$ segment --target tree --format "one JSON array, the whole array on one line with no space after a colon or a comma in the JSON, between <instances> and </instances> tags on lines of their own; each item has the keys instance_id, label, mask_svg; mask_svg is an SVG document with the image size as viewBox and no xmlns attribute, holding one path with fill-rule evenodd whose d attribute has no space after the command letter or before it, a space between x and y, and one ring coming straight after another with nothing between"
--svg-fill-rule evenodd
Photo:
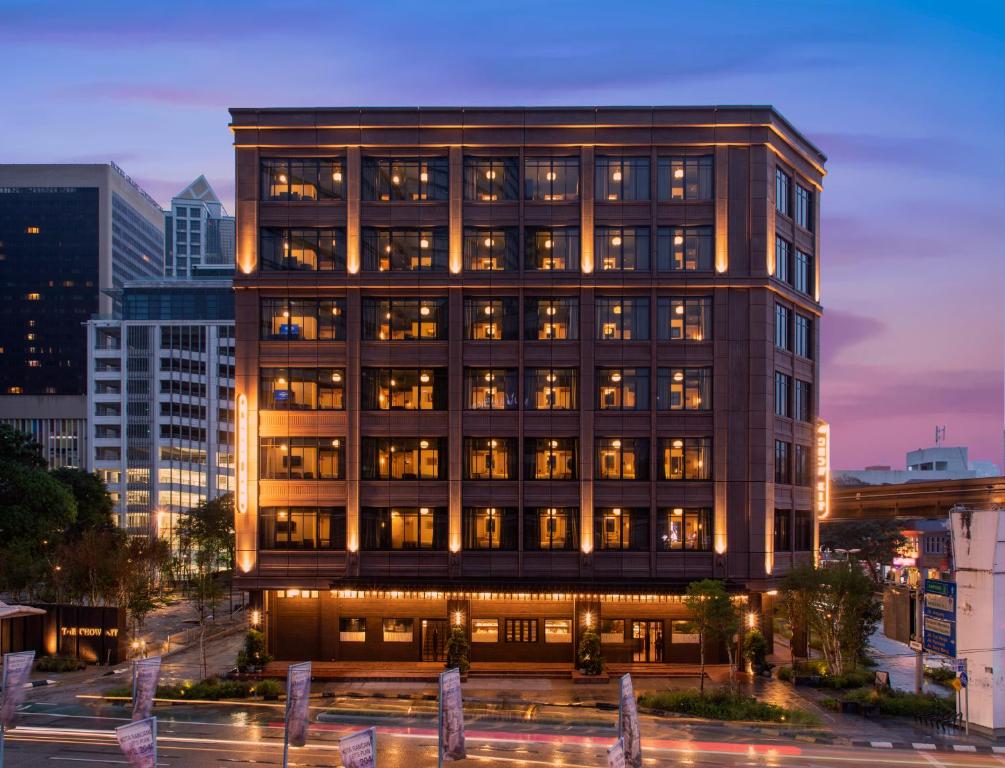
<instances>
[{"instance_id":1,"label":"tree","mask_svg":"<svg viewBox=\"0 0 1005 768\"><path fill-rule=\"evenodd\" d=\"M56 560L59 565L57 584L60 593L65 595L73 602L79 601L92 605L116 603L119 592L118 588L126 539L125 534L118 530L106 530L86 529L77 538L61 544L56 550Z\"/></svg>"},{"instance_id":2,"label":"tree","mask_svg":"<svg viewBox=\"0 0 1005 768\"><path fill-rule=\"evenodd\" d=\"M170 559L170 551L166 541L152 537L148 538L133 538L128 541L120 561L124 560L120 569L118 587L119 596L118 604L126 609L132 638L137 641L142 635L146 617L155 607L160 581L165 565Z\"/></svg>"},{"instance_id":3,"label":"tree","mask_svg":"<svg viewBox=\"0 0 1005 768\"><path fill-rule=\"evenodd\" d=\"M583 633L580 640L577 657L579 669L586 675L599 675L603 672L604 662L602 654L601 638L594 629L588 628Z\"/></svg>"},{"instance_id":4,"label":"tree","mask_svg":"<svg viewBox=\"0 0 1005 768\"><path fill-rule=\"evenodd\" d=\"M684 597L684 602L691 616L690 623L693 631L699 635L700 661L701 668L700 691L704 694L705 662L705 652L706 644L712 642L725 642L730 666L730 686L734 683L735 662L733 644L733 639L739 628L739 615L722 582L714 579L705 579L689 584Z\"/></svg>"},{"instance_id":5,"label":"tree","mask_svg":"<svg viewBox=\"0 0 1005 768\"><path fill-rule=\"evenodd\" d=\"M870 575L875 582L882 582L881 565L888 565L898 556L908 543L895 520L864 520L836 522L821 526L821 546L833 549L857 550L855 556L848 559L860 559L868 565Z\"/></svg>"},{"instance_id":6,"label":"tree","mask_svg":"<svg viewBox=\"0 0 1005 768\"><path fill-rule=\"evenodd\" d=\"M755 673L759 674L765 671L766 667L770 669L766 663L766 659L768 651L767 644L767 640L760 630L756 629L749 629L744 636L743 649L744 659L749 662Z\"/></svg>"},{"instance_id":7,"label":"tree","mask_svg":"<svg viewBox=\"0 0 1005 768\"><path fill-rule=\"evenodd\" d=\"M785 577L782 588L780 604L790 628L794 632L800 627L805 629L810 626L810 615L814 608L814 601L819 585L819 571L812 565L801 565L792 569ZM795 634L790 645L790 661L795 667Z\"/></svg>"},{"instance_id":8,"label":"tree","mask_svg":"<svg viewBox=\"0 0 1005 768\"><path fill-rule=\"evenodd\" d=\"M5 424L0 424L0 463L12 463L35 469L46 469L46 463L41 451L41 447L27 434L20 432Z\"/></svg>"},{"instance_id":9,"label":"tree","mask_svg":"<svg viewBox=\"0 0 1005 768\"><path fill-rule=\"evenodd\" d=\"M246 636L244 648L238 652L236 662L239 669L244 672L249 668L254 671L262 669L272 658L267 652L264 634L256 629L249 629Z\"/></svg>"},{"instance_id":10,"label":"tree","mask_svg":"<svg viewBox=\"0 0 1005 768\"><path fill-rule=\"evenodd\" d=\"M445 654L446 660L445 665L447 669L458 668L461 675L466 674L470 666L468 657L470 646L464 627L454 625L445 647Z\"/></svg>"},{"instance_id":11,"label":"tree","mask_svg":"<svg viewBox=\"0 0 1005 768\"><path fill-rule=\"evenodd\" d=\"M67 534L68 538L78 538L86 530L107 531L117 530L114 517L114 505L103 480L96 474L74 468L64 467L53 470L50 475L68 489L75 499L77 506L77 517Z\"/></svg>"}]
</instances>

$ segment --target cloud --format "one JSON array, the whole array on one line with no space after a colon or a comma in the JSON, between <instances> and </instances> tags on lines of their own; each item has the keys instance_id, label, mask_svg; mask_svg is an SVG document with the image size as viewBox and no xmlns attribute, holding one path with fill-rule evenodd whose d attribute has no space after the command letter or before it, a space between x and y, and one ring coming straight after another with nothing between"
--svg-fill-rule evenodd
<instances>
[{"instance_id":1,"label":"cloud","mask_svg":"<svg viewBox=\"0 0 1005 768\"><path fill-rule=\"evenodd\" d=\"M821 364L826 367L846 349L870 338L877 336L886 330L886 324L875 318L859 315L841 310L831 309L825 313L821 326Z\"/></svg>"},{"instance_id":2,"label":"cloud","mask_svg":"<svg viewBox=\"0 0 1005 768\"><path fill-rule=\"evenodd\" d=\"M909 136L832 132L810 132L811 140L827 154L831 165L847 164L876 165L892 165L912 167L924 166L942 168L965 167L979 157L978 149L954 137L934 136L908 137ZM947 158L952 158L952 163L947 163Z\"/></svg>"},{"instance_id":3,"label":"cloud","mask_svg":"<svg viewBox=\"0 0 1005 768\"><path fill-rule=\"evenodd\" d=\"M104 100L129 103L140 102L180 107L202 107L225 108L231 94L226 94L150 83L101 82L76 85L71 89L58 88L58 95L62 98L73 98L85 100Z\"/></svg>"}]
</instances>

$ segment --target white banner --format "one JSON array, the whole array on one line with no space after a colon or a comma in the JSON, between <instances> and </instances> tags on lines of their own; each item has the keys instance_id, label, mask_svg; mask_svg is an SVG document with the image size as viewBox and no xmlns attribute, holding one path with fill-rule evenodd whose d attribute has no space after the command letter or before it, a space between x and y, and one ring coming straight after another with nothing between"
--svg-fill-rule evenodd
<instances>
[{"instance_id":1,"label":"white banner","mask_svg":"<svg viewBox=\"0 0 1005 768\"><path fill-rule=\"evenodd\" d=\"M622 741L620 738L608 749L607 756L607 762L608 768L626 768L625 754Z\"/></svg>"},{"instance_id":2,"label":"white banner","mask_svg":"<svg viewBox=\"0 0 1005 768\"><path fill-rule=\"evenodd\" d=\"M440 674L439 683L439 759L440 763L466 759L464 728L464 720L459 669L454 668Z\"/></svg>"},{"instance_id":3,"label":"white banner","mask_svg":"<svg viewBox=\"0 0 1005 768\"><path fill-rule=\"evenodd\" d=\"M147 718L115 728L116 738L129 765L133 768L156 768L156 749L157 731L156 718Z\"/></svg>"},{"instance_id":4,"label":"white banner","mask_svg":"<svg viewBox=\"0 0 1005 768\"><path fill-rule=\"evenodd\" d=\"M311 662L306 662L288 666L286 713L286 736L288 744L297 747L303 747L306 742L309 719L309 701L311 677Z\"/></svg>"},{"instance_id":5,"label":"white banner","mask_svg":"<svg viewBox=\"0 0 1005 768\"><path fill-rule=\"evenodd\" d=\"M142 720L150 717L154 699L159 680L161 661L160 656L134 662L133 671L133 708L132 721Z\"/></svg>"},{"instance_id":6,"label":"white banner","mask_svg":"<svg viewBox=\"0 0 1005 768\"><path fill-rule=\"evenodd\" d=\"M621 688L619 710L618 734L622 744L625 764L631 768L642 768L642 757L640 731L636 702L630 674L625 674L621 679Z\"/></svg>"},{"instance_id":7,"label":"white banner","mask_svg":"<svg viewBox=\"0 0 1005 768\"><path fill-rule=\"evenodd\" d=\"M34 651L21 652L4 654L3 661L2 696L0 703L0 724L8 729L16 727L17 709L24 699L26 691L25 686L29 679L35 655Z\"/></svg>"},{"instance_id":8,"label":"white banner","mask_svg":"<svg viewBox=\"0 0 1005 768\"><path fill-rule=\"evenodd\" d=\"M377 768L376 728L372 727L366 730L354 733L339 739L339 749L344 768Z\"/></svg>"}]
</instances>

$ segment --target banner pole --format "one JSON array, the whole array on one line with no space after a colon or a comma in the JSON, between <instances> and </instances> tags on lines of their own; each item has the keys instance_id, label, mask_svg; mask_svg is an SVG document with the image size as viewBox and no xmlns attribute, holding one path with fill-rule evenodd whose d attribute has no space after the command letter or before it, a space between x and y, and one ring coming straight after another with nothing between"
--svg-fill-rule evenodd
<instances>
[{"instance_id":1,"label":"banner pole","mask_svg":"<svg viewBox=\"0 0 1005 768\"><path fill-rule=\"evenodd\" d=\"M0 768L3 768L4 760L4 753L5 731L5 727L1 721L0 723Z\"/></svg>"},{"instance_id":2,"label":"banner pole","mask_svg":"<svg viewBox=\"0 0 1005 768\"><path fill-rule=\"evenodd\" d=\"M287 697L284 722L284 734L283 757L282 764L283 768L287 768L288 764L289 734L290 708L290 689L289 674L288 672L287 683Z\"/></svg>"},{"instance_id":3,"label":"banner pole","mask_svg":"<svg viewBox=\"0 0 1005 768\"><path fill-rule=\"evenodd\" d=\"M155 717L152 724L153 734L153 760L154 768L156 768L157 764L157 754L158 750L157 745L157 718Z\"/></svg>"},{"instance_id":4,"label":"banner pole","mask_svg":"<svg viewBox=\"0 0 1005 768\"><path fill-rule=\"evenodd\" d=\"M438 725L437 730L438 734L437 745L438 768L442 768L443 764L443 746L442 742L443 732L443 691L442 680L443 674L441 671L439 679L438 704ZM0 764L0 768L2 768L2 764Z\"/></svg>"}]
</instances>

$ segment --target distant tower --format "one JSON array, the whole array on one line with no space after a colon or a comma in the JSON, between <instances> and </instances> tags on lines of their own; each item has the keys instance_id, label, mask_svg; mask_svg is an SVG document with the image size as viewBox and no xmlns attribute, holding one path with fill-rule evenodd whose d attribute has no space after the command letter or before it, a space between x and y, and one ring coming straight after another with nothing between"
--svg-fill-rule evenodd
<instances>
[{"instance_id":1,"label":"distant tower","mask_svg":"<svg viewBox=\"0 0 1005 768\"><path fill-rule=\"evenodd\" d=\"M943 424L942 426L935 426L935 443L936 447L939 447L945 439L946 435L946 428Z\"/></svg>"}]
</instances>

